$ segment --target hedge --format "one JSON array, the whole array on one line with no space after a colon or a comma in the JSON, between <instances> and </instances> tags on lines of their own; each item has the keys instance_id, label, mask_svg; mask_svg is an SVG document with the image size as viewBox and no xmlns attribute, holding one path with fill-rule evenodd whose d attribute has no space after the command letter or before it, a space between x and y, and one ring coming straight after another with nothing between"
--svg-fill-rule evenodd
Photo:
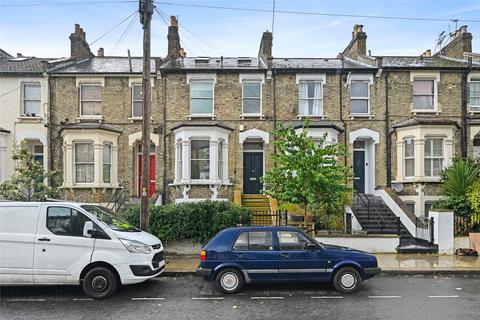
<instances>
[{"instance_id":1,"label":"hedge","mask_svg":"<svg viewBox=\"0 0 480 320\"><path fill-rule=\"evenodd\" d=\"M189 239L203 243L215 235L219 231L232 226L250 224L250 211L245 208L239 207L227 201L202 201L202 202L175 204L170 204L162 206L154 206L149 209L150 221L150 228L149 232L155 235L163 241L175 241L185 239ZM135 207L127 210L122 215L132 224L139 227L139 207Z\"/></svg>"}]
</instances>

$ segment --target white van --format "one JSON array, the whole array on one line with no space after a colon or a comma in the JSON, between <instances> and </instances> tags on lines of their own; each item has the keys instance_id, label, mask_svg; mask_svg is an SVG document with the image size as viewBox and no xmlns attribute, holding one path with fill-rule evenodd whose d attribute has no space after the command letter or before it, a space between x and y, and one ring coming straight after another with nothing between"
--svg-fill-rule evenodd
<instances>
[{"instance_id":1,"label":"white van","mask_svg":"<svg viewBox=\"0 0 480 320\"><path fill-rule=\"evenodd\" d=\"M62 202L0 202L0 285L30 285L81 284L85 293L92 298L101 299L111 296L121 284L130 284L142 282L163 272L165 265L162 243L158 238L133 226L104 207L95 204Z\"/></svg>"}]
</instances>

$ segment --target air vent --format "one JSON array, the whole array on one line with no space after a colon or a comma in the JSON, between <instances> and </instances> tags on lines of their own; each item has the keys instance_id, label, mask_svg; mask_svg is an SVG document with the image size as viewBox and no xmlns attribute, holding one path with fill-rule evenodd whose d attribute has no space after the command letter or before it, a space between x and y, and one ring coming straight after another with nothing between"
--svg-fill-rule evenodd
<instances>
[{"instance_id":1,"label":"air vent","mask_svg":"<svg viewBox=\"0 0 480 320\"><path fill-rule=\"evenodd\" d=\"M240 65L246 65L246 64L250 65L252 61L253 60L249 57L238 57L237 59L237 63Z\"/></svg>"}]
</instances>

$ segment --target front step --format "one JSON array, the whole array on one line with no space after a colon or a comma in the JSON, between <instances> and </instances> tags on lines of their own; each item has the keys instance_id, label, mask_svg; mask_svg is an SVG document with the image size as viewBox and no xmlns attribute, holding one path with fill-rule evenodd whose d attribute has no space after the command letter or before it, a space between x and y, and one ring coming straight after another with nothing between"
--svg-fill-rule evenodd
<instances>
[{"instance_id":1,"label":"front step","mask_svg":"<svg viewBox=\"0 0 480 320\"><path fill-rule=\"evenodd\" d=\"M398 248L397 252L403 254L409 254L428 253L438 253L438 246L436 245L425 246L419 245L410 245L406 246L402 246Z\"/></svg>"}]
</instances>

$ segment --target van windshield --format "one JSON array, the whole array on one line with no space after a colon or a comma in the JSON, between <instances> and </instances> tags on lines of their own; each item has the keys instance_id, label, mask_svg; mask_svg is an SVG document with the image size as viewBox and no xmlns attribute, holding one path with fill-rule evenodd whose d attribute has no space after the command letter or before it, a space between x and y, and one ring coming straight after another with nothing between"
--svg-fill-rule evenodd
<instances>
[{"instance_id":1,"label":"van windshield","mask_svg":"<svg viewBox=\"0 0 480 320\"><path fill-rule=\"evenodd\" d=\"M136 232L140 232L141 230L133 226L128 222L124 219L118 215L114 213L109 209L105 207L96 205L82 205L81 207L90 213L94 215L98 219L112 229L118 231Z\"/></svg>"}]
</instances>

